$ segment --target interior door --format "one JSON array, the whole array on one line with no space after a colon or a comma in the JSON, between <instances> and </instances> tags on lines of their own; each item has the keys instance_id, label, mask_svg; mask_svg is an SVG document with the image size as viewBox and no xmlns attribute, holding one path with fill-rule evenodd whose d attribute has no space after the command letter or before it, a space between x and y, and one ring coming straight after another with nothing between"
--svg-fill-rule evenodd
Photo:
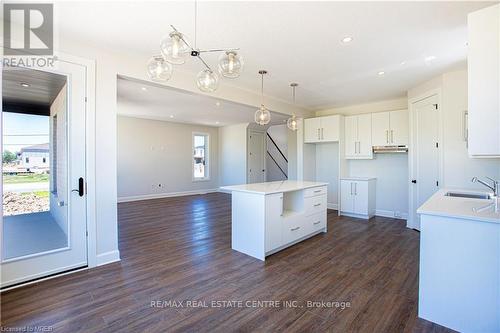
<instances>
[{"instance_id":1,"label":"interior door","mask_svg":"<svg viewBox=\"0 0 500 333\"><path fill-rule=\"evenodd\" d=\"M65 78L65 85L51 105L49 115L50 127L50 141L47 145L50 149L50 187L47 192L50 203L46 206L51 207L39 213L22 214L6 216L5 203L2 219L2 237L1 288L7 287L87 265L86 206L85 188L86 162L85 146L86 128L86 68L59 58L51 69L38 69L26 76L26 80L34 79L32 85L36 85L36 80L29 75L51 73ZM40 226L42 222L57 229L62 238L62 242L50 244L52 248L26 252L22 254L6 257L6 246L33 244L39 245L52 240L47 235L48 229ZM24 233L21 237L15 233L20 231ZM8 185L4 182L2 190ZM17 237L14 243L12 237Z\"/></svg>"},{"instance_id":2,"label":"interior door","mask_svg":"<svg viewBox=\"0 0 500 333\"><path fill-rule=\"evenodd\" d=\"M357 127L358 129L357 121L357 116L346 116L345 119L345 156L355 156L357 152Z\"/></svg>"},{"instance_id":3,"label":"interior door","mask_svg":"<svg viewBox=\"0 0 500 333\"><path fill-rule=\"evenodd\" d=\"M390 111L390 140L392 145L408 145L409 141L409 114L407 110L402 110L398 111Z\"/></svg>"},{"instance_id":4,"label":"interior door","mask_svg":"<svg viewBox=\"0 0 500 333\"><path fill-rule=\"evenodd\" d=\"M314 118L309 118L304 120L304 142L309 143L319 142L320 140L320 120L319 116Z\"/></svg>"},{"instance_id":5,"label":"interior door","mask_svg":"<svg viewBox=\"0 0 500 333\"><path fill-rule=\"evenodd\" d=\"M414 110L413 114L414 120L414 159L413 163L414 173L412 179L414 207L412 227L420 231L420 217L416 214L416 210L439 189L439 176L440 172L439 159L439 128L438 126L439 120L437 96L435 95L418 102L414 104Z\"/></svg>"},{"instance_id":6,"label":"interior door","mask_svg":"<svg viewBox=\"0 0 500 333\"><path fill-rule=\"evenodd\" d=\"M266 151L265 146L265 133L250 131L248 139L248 183L259 183L265 181L265 155Z\"/></svg>"},{"instance_id":7,"label":"interior door","mask_svg":"<svg viewBox=\"0 0 500 333\"><path fill-rule=\"evenodd\" d=\"M384 146L389 145L390 117L390 112L381 112L372 114L372 146Z\"/></svg>"},{"instance_id":8,"label":"interior door","mask_svg":"<svg viewBox=\"0 0 500 333\"><path fill-rule=\"evenodd\" d=\"M372 157L373 153L372 152L372 129L371 114L358 115L358 155L365 157Z\"/></svg>"}]
</instances>

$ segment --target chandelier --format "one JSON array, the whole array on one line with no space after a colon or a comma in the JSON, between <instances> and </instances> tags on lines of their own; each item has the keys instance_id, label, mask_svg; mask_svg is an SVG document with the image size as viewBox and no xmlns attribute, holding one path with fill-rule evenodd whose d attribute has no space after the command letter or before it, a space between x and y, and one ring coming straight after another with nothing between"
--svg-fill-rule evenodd
<instances>
[{"instance_id":1,"label":"chandelier","mask_svg":"<svg viewBox=\"0 0 500 333\"><path fill-rule=\"evenodd\" d=\"M257 124L262 125L260 126L266 125L270 122L271 118L271 116L270 112L264 105L264 75L268 73L267 72L266 70L261 70L258 72L261 76L261 105L257 111L255 113L254 119Z\"/></svg>"},{"instance_id":2,"label":"chandelier","mask_svg":"<svg viewBox=\"0 0 500 333\"><path fill-rule=\"evenodd\" d=\"M218 61L217 71L222 77L233 79L239 77L243 68L243 59L238 53L239 48L227 48L202 50L197 48L197 3L195 0L194 37L194 46L190 45L185 35L170 24L172 31L160 42L160 54L153 56L149 61L147 67L148 74L151 80L158 82L163 82L167 81L171 78L173 70L173 65L180 65L184 64L189 56L199 59L205 68L199 72L196 78L196 82L199 89L204 92L213 92L217 89L219 82L219 77L217 74L202 57L202 53L209 53L218 52L222 53Z\"/></svg>"}]
</instances>

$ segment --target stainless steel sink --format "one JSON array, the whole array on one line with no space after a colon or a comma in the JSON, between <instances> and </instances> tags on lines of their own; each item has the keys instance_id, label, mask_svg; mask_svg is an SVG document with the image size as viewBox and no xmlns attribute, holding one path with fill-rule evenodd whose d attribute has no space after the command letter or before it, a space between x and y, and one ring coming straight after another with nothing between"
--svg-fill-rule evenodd
<instances>
[{"instance_id":1,"label":"stainless steel sink","mask_svg":"<svg viewBox=\"0 0 500 333\"><path fill-rule=\"evenodd\" d=\"M469 198L478 199L482 199L487 200L491 199L491 195L489 194L484 194L470 193L452 192L448 192L444 195L446 196L453 197Z\"/></svg>"}]
</instances>

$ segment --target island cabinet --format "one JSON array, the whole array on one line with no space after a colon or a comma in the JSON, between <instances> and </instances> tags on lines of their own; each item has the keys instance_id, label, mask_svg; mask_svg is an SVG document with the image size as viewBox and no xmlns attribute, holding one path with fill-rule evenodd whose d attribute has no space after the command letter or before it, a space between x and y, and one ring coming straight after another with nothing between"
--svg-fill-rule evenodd
<instances>
[{"instance_id":1,"label":"island cabinet","mask_svg":"<svg viewBox=\"0 0 500 333\"><path fill-rule=\"evenodd\" d=\"M468 57L467 61L468 67L468 152L471 157L500 157L500 151L500 5L496 4L469 14L468 19Z\"/></svg>"},{"instance_id":2,"label":"island cabinet","mask_svg":"<svg viewBox=\"0 0 500 333\"><path fill-rule=\"evenodd\" d=\"M327 232L327 183L299 181L281 181L273 182L221 187L225 191L230 191L232 195L232 249L265 261L265 257L317 234Z\"/></svg>"},{"instance_id":3,"label":"island cabinet","mask_svg":"<svg viewBox=\"0 0 500 333\"><path fill-rule=\"evenodd\" d=\"M335 142L339 141L340 133L341 115L333 115L331 116L317 117L313 118L309 118L304 120L304 143L310 143Z\"/></svg>"}]
</instances>

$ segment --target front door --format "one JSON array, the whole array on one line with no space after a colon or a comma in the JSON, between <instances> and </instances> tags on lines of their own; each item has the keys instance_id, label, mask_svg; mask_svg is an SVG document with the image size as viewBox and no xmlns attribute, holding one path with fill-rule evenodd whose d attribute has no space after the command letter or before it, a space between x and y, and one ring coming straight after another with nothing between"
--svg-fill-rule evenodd
<instances>
[{"instance_id":1,"label":"front door","mask_svg":"<svg viewBox=\"0 0 500 333\"><path fill-rule=\"evenodd\" d=\"M2 224L1 288L8 287L87 265L87 245L85 180L86 170L85 142L86 106L86 67L58 59L52 69L37 69L4 67L2 91L3 102L2 123L2 149L4 158L2 165L2 191L3 195Z\"/></svg>"}]
</instances>

